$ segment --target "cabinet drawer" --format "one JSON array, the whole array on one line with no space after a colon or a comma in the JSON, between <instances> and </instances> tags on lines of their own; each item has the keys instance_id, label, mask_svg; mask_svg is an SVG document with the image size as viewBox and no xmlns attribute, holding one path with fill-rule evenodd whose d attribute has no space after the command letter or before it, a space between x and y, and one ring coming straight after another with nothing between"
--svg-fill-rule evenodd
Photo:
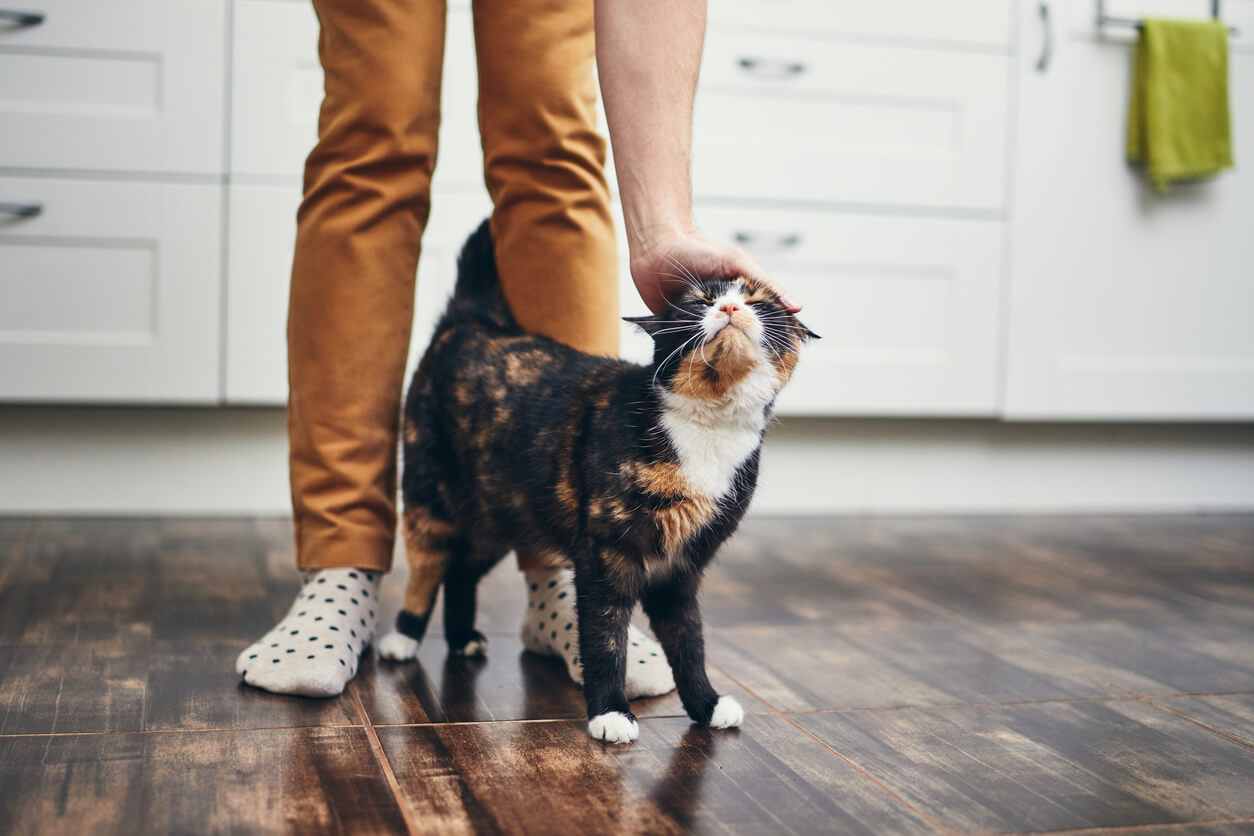
<instances>
[{"instance_id":1,"label":"cabinet drawer","mask_svg":"<svg viewBox=\"0 0 1254 836\"><path fill-rule=\"evenodd\" d=\"M226 401L237 404L277 405L286 403L287 385L285 329L290 273L295 236L295 217L300 198L299 187L232 185L229 192L229 239L226 347ZM466 238L490 212L491 205L485 191L468 194L435 193L419 266L410 368L425 349L454 284L457 256Z\"/></svg>"},{"instance_id":2,"label":"cabinet drawer","mask_svg":"<svg viewBox=\"0 0 1254 836\"><path fill-rule=\"evenodd\" d=\"M939 3L934 0L807 0L722 0L710 4L708 13L711 26L725 25L815 33L870 37L878 40L905 39L1005 47L1010 43L1011 23L1011 4L1001 0L967 0Z\"/></svg>"},{"instance_id":3,"label":"cabinet drawer","mask_svg":"<svg viewBox=\"0 0 1254 836\"><path fill-rule=\"evenodd\" d=\"M0 217L0 386L0 398L55 401L174 403L211 403L218 400L220 263L220 188L215 186L89 182L0 177L0 202L36 202L44 205L42 214L30 218Z\"/></svg>"},{"instance_id":4,"label":"cabinet drawer","mask_svg":"<svg viewBox=\"0 0 1254 836\"><path fill-rule=\"evenodd\" d=\"M805 305L800 319L823 338L806 346L794 380L781 396L778 411L789 414L932 415L993 415L996 411L998 321L1003 224L997 221L940 219L699 207L696 214L704 233L713 239L735 241L751 253L766 270Z\"/></svg>"},{"instance_id":5,"label":"cabinet drawer","mask_svg":"<svg viewBox=\"0 0 1254 836\"><path fill-rule=\"evenodd\" d=\"M1009 56L919 48L838 44L797 37L711 33L706 48L694 119L693 182L697 197L802 201L997 210L1002 208Z\"/></svg>"},{"instance_id":6,"label":"cabinet drawer","mask_svg":"<svg viewBox=\"0 0 1254 836\"><path fill-rule=\"evenodd\" d=\"M242 0L234 5L233 40L231 171L238 178L301 177L306 157L316 143L318 114L323 94L323 75L317 52L319 27L311 5L284 0ZM477 76L469 10L451 5L448 17L436 184L482 184L482 156L477 136Z\"/></svg>"},{"instance_id":7,"label":"cabinet drawer","mask_svg":"<svg viewBox=\"0 0 1254 836\"><path fill-rule=\"evenodd\" d=\"M47 0L33 5L47 16L41 24L25 27L0 26L0 159L6 167L175 173L221 173L223 169L223 138L224 48L226 9L225 0L113 0L107 3L85 3L72 0Z\"/></svg>"}]
</instances>

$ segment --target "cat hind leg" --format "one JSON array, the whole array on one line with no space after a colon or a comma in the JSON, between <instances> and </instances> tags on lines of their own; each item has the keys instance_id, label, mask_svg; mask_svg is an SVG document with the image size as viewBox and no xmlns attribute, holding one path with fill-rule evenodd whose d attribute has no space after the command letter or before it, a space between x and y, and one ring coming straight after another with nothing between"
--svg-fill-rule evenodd
<instances>
[{"instance_id":1,"label":"cat hind leg","mask_svg":"<svg viewBox=\"0 0 1254 836\"><path fill-rule=\"evenodd\" d=\"M444 577L450 554L456 543L453 526L424 506L406 506L402 516L403 537L410 574L402 609L397 615L394 631L381 638L376 646L381 657L394 661L407 661L415 658L426 631L437 592Z\"/></svg>"}]
</instances>

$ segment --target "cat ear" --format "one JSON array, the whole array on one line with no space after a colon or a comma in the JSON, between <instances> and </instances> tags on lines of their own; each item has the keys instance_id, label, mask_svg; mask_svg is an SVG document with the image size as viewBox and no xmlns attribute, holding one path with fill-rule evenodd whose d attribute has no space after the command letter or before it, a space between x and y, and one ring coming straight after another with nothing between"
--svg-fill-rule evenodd
<instances>
[{"instance_id":1,"label":"cat ear","mask_svg":"<svg viewBox=\"0 0 1254 836\"><path fill-rule=\"evenodd\" d=\"M803 339L807 341L810 340L817 340L822 338L819 335L811 330L798 320L796 320L797 325L798 325L803 333Z\"/></svg>"},{"instance_id":2,"label":"cat ear","mask_svg":"<svg viewBox=\"0 0 1254 836\"><path fill-rule=\"evenodd\" d=\"M634 324L651 336L668 324L666 320L656 315L645 315L647 316L629 317L623 317L624 321Z\"/></svg>"}]
</instances>

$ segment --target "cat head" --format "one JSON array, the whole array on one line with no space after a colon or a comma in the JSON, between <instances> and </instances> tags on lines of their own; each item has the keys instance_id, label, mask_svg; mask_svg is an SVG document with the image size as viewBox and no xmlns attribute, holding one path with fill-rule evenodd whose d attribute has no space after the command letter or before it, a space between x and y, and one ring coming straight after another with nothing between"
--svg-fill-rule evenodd
<instances>
[{"instance_id":1,"label":"cat head","mask_svg":"<svg viewBox=\"0 0 1254 836\"><path fill-rule=\"evenodd\" d=\"M755 383L756 388L768 388L770 399L790 380L802 343L818 337L789 312L767 285L744 277L727 280L707 280L686 285L682 293L671 298L663 314L624 318L646 331L654 341L654 381L675 394L703 400L723 399L741 384Z\"/></svg>"}]
</instances>

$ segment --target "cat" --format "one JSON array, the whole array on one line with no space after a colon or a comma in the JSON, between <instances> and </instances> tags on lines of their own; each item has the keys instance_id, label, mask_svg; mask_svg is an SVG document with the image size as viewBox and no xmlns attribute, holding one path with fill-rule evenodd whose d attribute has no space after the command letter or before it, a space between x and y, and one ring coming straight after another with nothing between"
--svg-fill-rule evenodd
<instances>
[{"instance_id":1,"label":"cat","mask_svg":"<svg viewBox=\"0 0 1254 836\"><path fill-rule=\"evenodd\" d=\"M526 334L516 325L500 289L487 221L468 240L461 254L456 289L410 384L403 413L402 525L411 575L396 630L379 645L388 658L412 658L423 636L439 585L445 588L445 635L453 655L485 654L487 640L474 628L477 581L511 550L547 551L568 557L574 565L576 606L589 734L606 742L630 743L639 732L624 692L625 635L634 606L640 601L670 664L684 709L697 724L725 728L739 725L744 713L733 697L717 695L706 676L702 627L696 597L702 571L740 522L754 493L763 433L777 395L792 375L802 343L816 336L797 320L765 285L745 279L702 281L690 276L663 314L626 318L652 336L655 356L649 366L585 354L548 338Z\"/></svg>"}]
</instances>

